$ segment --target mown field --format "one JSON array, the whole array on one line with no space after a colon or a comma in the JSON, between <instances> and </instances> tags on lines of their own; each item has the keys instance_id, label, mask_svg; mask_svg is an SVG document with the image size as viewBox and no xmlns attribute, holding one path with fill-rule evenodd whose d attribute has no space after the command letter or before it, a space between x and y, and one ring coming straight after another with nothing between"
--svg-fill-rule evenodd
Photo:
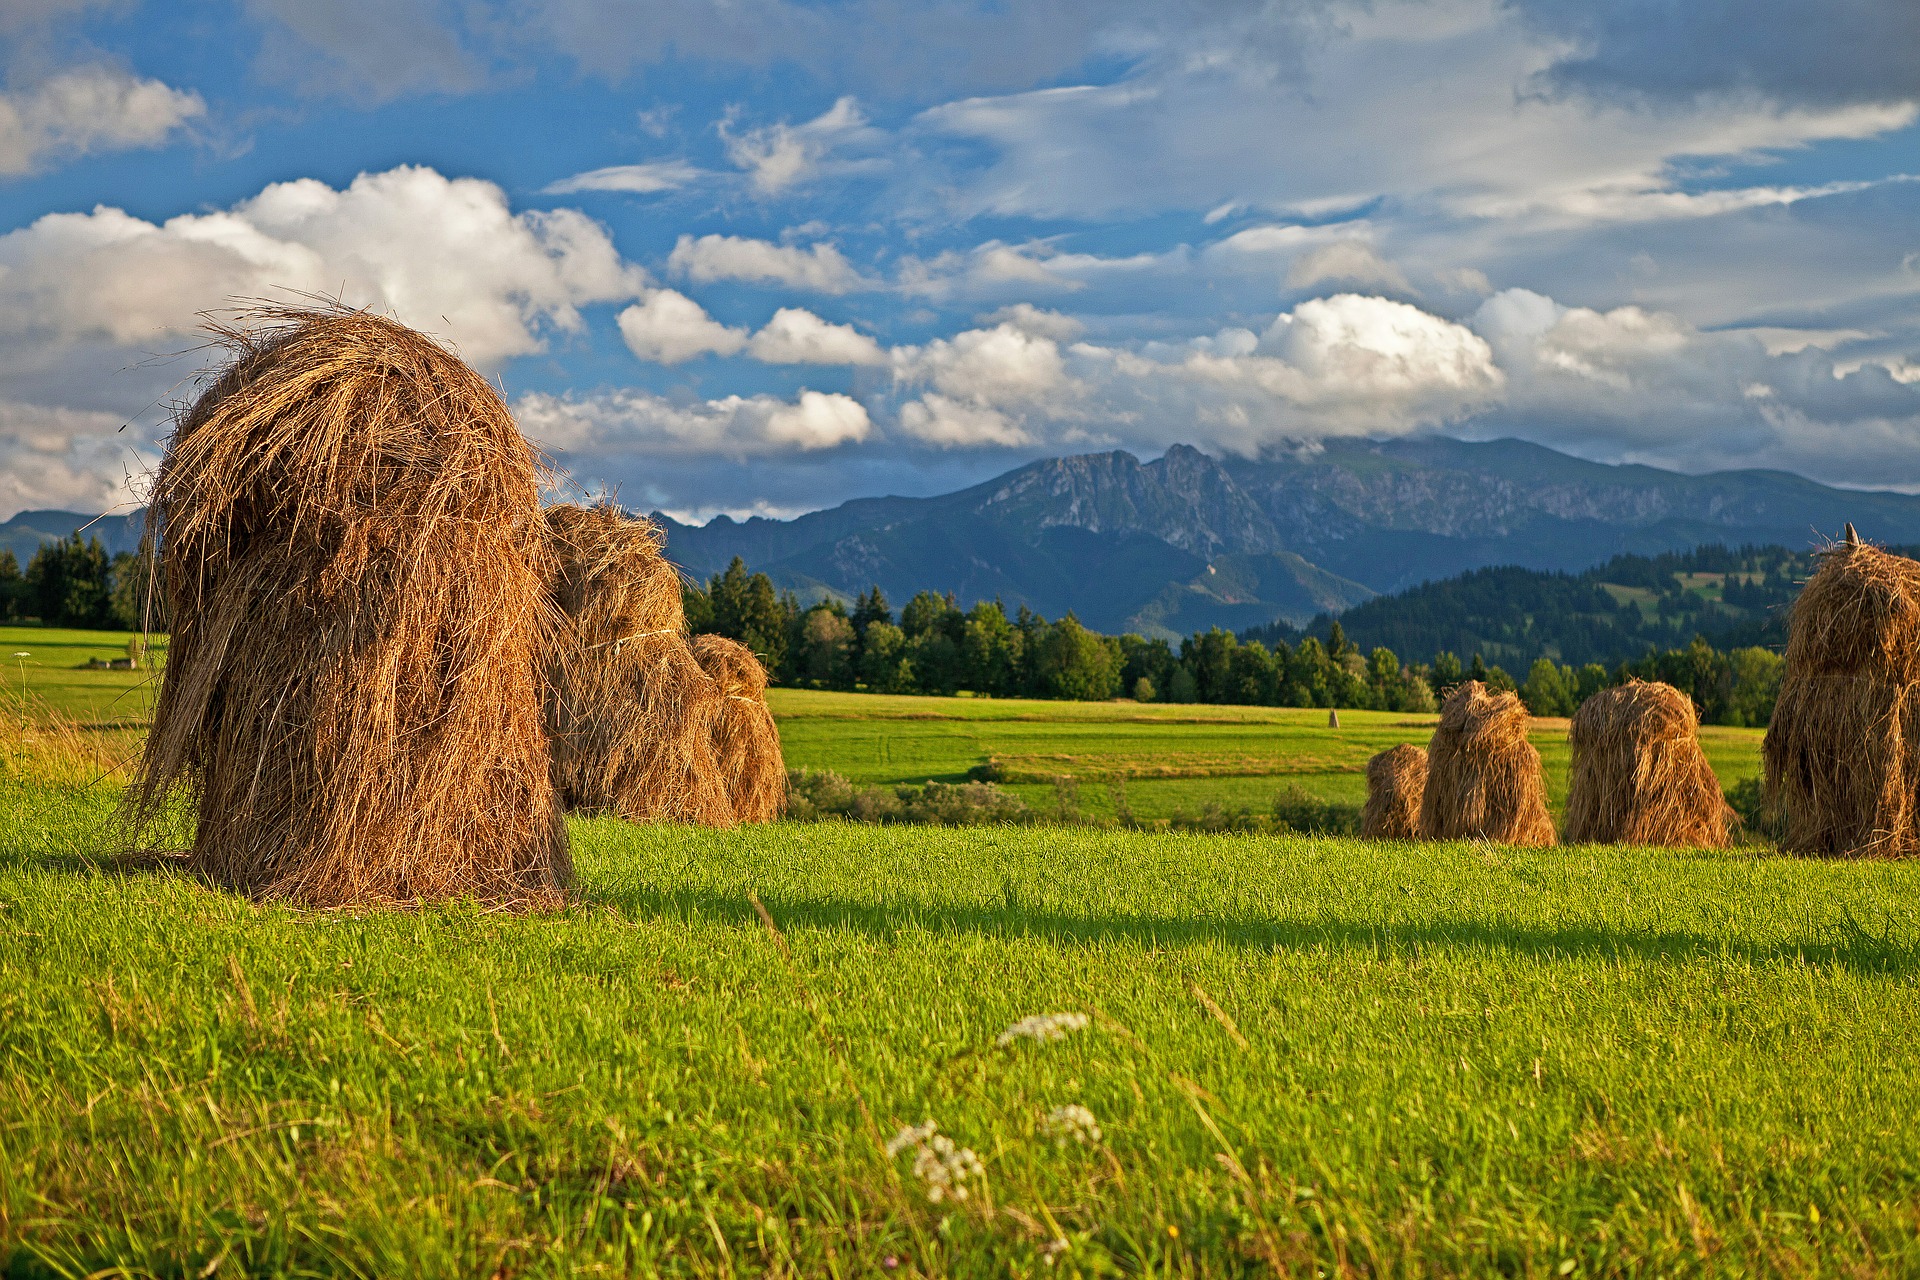
<instances>
[{"instance_id":1,"label":"mown field","mask_svg":"<svg viewBox=\"0 0 1920 1280\"><path fill-rule=\"evenodd\" d=\"M6 713L0 764L0 1273L15 1275L1567 1275L1904 1275L1920 1270L1920 868L1724 853L1158 834L1053 827L941 829L789 823L725 833L575 820L580 902L557 916L515 917L458 906L362 916L253 905L124 851L108 759L132 730L47 734ZM790 756L874 782L958 776L987 757L1097 756L1106 770L1190 760L1311 758L1316 785L1347 785L1346 753L1397 740L1391 717L1330 732L1289 712L779 695ZM887 1139L930 1120L979 1165L939 1200L939 1151L886 1153ZM1071 1013L1058 1039L1001 1038L1024 1018ZM1149 782L1274 786L1268 774ZM1723 771L1752 760L1718 747Z\"/></svg>"},{"instance_id":2,"label":"mown field","mask_svg":"<svg viewBox=\"0 0 1920 1280\"><path fill-rule=\"evenodd\" d=\"M1342 710L1339 730L1328 728L1326 710L1117 702L1088 703L854 694L775 688L769 694L789 766L836 770L856 783L886 785L965 781L983 767L1039 809L1055 805L1058 779L1074 780L1078 806L1093 819L1113 817L1116 794L1142 819L1199 812L1210 804L1265 813L1279 788L1293 783L1323 799L1358 805L1365 797L1364 765L1373 753L1401 742L1426 743L1437 717ZM143 721L152 705L151 673L75 670L90 657L124 656L126 634L0 627L0 700L18 696L23 684L13 651L29 649L25 687L30 705L60 709L85 720L121 725ZM1701 736L1724 787L1759 773L1760 730L1707 726ZM1557 813L1564 801L1568 764L1565 719L1537 719L1532 738L1543 756L1551 805Z\"/></svg>"},{"instance_id":3,"label":"mown field","mask_svg":"<svg viewBox=\"0 0 1920 1280\"><path fill-rule=\"evenodd\" d=\"M1125 802L1142 818L1198 811L1209 803L1264 812L1278 789L1293 782L1321 798L1357 804L1365 800L1364 764L1373 753L1402 742L1426 743L1438 717L1342 710L1339 729L1329 728L1326 710L1254 707L908 697L775 689L769 693L789 765L833 769L857 782L889 785L965 780L971 771L993 762L995 775L1038 807L1045 807L1060 777L1076 780L1080 804L1091 816L1111 816L1115 781L1123 785ZM1701 737L1725 788L1759 773L1761 731L1707 726ZM1532 737L1543 758L1552 807L1557 812L1564 801L1569 762L1566 719L1536 719Z\"/></svg>"}]
</instances>

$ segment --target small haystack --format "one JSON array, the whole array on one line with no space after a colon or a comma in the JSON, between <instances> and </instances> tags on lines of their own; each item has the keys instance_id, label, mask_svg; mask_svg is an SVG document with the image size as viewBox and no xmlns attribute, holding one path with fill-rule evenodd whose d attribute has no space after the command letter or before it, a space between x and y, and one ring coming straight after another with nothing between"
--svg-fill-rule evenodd
<instances>
[{"instance_id":1,"label":"small haystack","mask_svg":"<svg viewBox=\"0 0 1920 1280\"><path fill-rule=\"evenodd\" d=\"M1572 761L1563 839L1571 843L1617 843L1671 847L1725 848L1731 811L1698 739L1698 715L1689 696L1668 684L1635 680L1588 697L1572 719L1569 736Z\"/></svg>"},{"instance_id":2,"label":"small haystack","mask_svg":"<svg viewBox=\"0 0 1920 1280\"><path fill-rule=\"evenodd\" d=\"M1428 750L1428 769L1421 809L1420 832L1428 839L1482 838L1506 844L1543 845L1555 843L1554 829L1548 812L1540 756L1527 737L1530 716L1515 693L1490 693L1480 681L1466 681L1449 694Z\"/></svg>"},{"instance_id":3,"label":"small haystack","mask_svg":"<svg viewBox=\"0 0 1920 1280\"><path fill-rule=\"evenodd\" d=\"M1920 641L1920 563L1860 542L1849 524L1845 541L1829 549L1792 608L1782 687L1763 746L1768 797L1785 811L1783 848L1823 856L1910 856L1920 852Z\"/></svg>"},{"instance_id":4,"label":"small haystack","mask_svg":"<svg viewBox=\"0 0 1920 1280\"><path fill-rule=\"evenodd\" d=\"M1421 838L1421 811L1428 770L1428 756L1425 749L1411 744L1403 744L1377 754L1369 760L1366 771L1368 794L1362 817L1361 834L1362 838L1410 840Z\"/></svg>"},{"instance_id":5,"label":"small haystack","mask_svg":"<svg viewBox=\"0 0 1920 1280\"><path fill-rule=\"evenodd\" d=\"M608 507L557 506L546 513L553 568L550 591L566 620L548 661L547 730L552 742L554 782L567 806L591 812L609 812L633 821L676 821L723 827L734 825L734 812L715 751L716 726L724 701L718 684L702 669L684 635L685 622L678 574L660 555L661 537L655 525Z\"/></svg>"},{"instance_id":6,"label":"small haystack","mask_svg":"<svg viewBox=\"0 0 1920 1280\"><path fill-rule=\"evenodd\" d=\"M784 809L787 789L785 768L777 728L765 700L767 677L764 667L750 649L732 640L712 634L695 638L692 649L703 670L715 680L724 699L715 721L715 747L719 765L736 819L741 822L765 822L778 818Z\"/></svg>"},{"instance_id":7,"label":"small haystack","mask_svg":"<svg viewBox=\"0 0 1920 1280\"><path fill-rule=\"evenodd\" d=\"M127 805L136 825L157 817L178 790L198 805L191 864L213 878L256 895L323 907L472 898L519 908L558 905L573 876L541 727L538 655L551 628L535 456L489 384L433 340L385 318L341 310L269 309L216 332L235 360L178 420L155 484L149 518L161 537L160 571L172 636L153 721Z\"/></svg>"}]
</instances>

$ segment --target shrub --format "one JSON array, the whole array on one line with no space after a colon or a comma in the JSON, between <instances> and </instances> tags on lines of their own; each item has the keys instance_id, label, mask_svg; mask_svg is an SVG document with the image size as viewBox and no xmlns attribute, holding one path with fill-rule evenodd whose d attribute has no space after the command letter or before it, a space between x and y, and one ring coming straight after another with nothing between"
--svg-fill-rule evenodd
<instances>
[{"instance_id":1,"label":"shrub","mask_svg":"<svg viewBox=\"0 0 1920 1280\"><path fill-rule=\"evenodd\" d=\"M1296 782L1290 782L1277 793L1272 803L1272 814L1277 829L1305 834L1356 835L1361 827L1362 806L1324 800L1311 794Z\"/></svg>"},{"instance_id":2,"label":"shrub","mask_svg":"<svg viewBox=\"0 0 1920 1280\"><path fill-rule=\"evenodd\" d=\"M798 820L842 819L860 823L964 826L1031 823L1036 818L1031 808L1017 795L989 782L946 783L930 781L922 786L857 786L833 770L794 769L788 772L788 814Z\"/></svg>"}]
</instances>

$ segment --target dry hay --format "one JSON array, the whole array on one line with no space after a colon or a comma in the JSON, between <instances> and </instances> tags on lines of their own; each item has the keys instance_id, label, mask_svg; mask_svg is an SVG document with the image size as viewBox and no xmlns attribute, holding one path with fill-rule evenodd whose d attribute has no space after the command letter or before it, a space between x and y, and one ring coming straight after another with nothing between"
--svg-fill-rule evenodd
<instances>
[{"instance_id":1,"label":"dry hay","mask_svg":"<svg viewBox=\"0 0 1920 1280\"><path fill-rule=\"evenodd\" d=\"M765 701L767 672L753 652L738 642L716 635L702 635L693 640L693 651L703 670L717 682L723 701L715 722L714 740L718 763L736 819L741 822L766 822L779 817L785 806L787 788L785 767L777 728Z\"/></svg>"},{"instance_id":2,"label":"dry hay","mask_svg":"<svg viewBox=\"0 0 1920 1280\"><path fill-rule=\"evenodd\" d=\"M1911 856L1920 852L1920 678L1920 564L1858 541L1849 524L1847 539L1824 552L1818 569L1793 606L1782 686L1763 746L1768 798L1785 812L1783 848L1823 856Z\"/></svg>"},{"instance_id":3,"label":"dry hay","mask_svg":"<svg viewBox=\"0 0 1920 1280\"><path fill-rule=\"evenodd\" d=\"M489 384L433 340L388 319L341 310L273 308L214 331L234 361L178 419L154 487L149 519L163 535L159 566L172 633L155 713L127 807L136 825L158 818L177 789L195 800L198 824L188 861L204 874L255 895L324 907L467 898L520 907L558 905L572 877L565 829L550 786L536 665L553 617L546 600L536 458Z\"/></svg>"},{"instance_id":4,"label":"dry hay","mask_svg":"<svg viewBox=\"0 0 1920 1280\"><path fill-rule=\"evenodd\" d=\"M1546 794L1539 753L1527 739L1529 715L1515 693L1490 693L1480 681L1466 681L1448 696L1428 749L1428 770L1421 808L1420 831L1428 839L1482 838L1506 844L1543 845L1555 843L1554 829L1546 805Z\"/></svg>"},{"instance_id":5,"label":"dry hay","mask_svg":"<svg viewBox=\"0 0 1920 1280\"><path fill-rule=\"evenodd\" d=\"M1618 843L1672 847L1725 848L1731 812L1697 737L1698 717L1691 698L1669 684L1636 680L1588 697L1572 718L1569 735L1572 763L1563 837L1568 843Z\"/></svg>"},{"instance_id":6,"label":"dry hay","mask_svg":"<svg viewBox=\"0 0 1920 1280\"><path fill-rule=\"evenodd\" d=\"M1375 755L1369 760L1366 771L1368 794L1362 816L1361 837L1379 839L1418 839L1421 834L1421 811L1428 770L1427 750L1411 744L1402 744Z\"/></svg>"},{"instance_id":7,"label":"dry hay","mask_svg":"<svg viewBox=\"0 0 1920 1280\"><path fill-rule=\"evenodd\" d=\"M629 516L612 506L555 505L544 512L548 539L554 553L552 590L557 607L574 622L575 631L595 630L609 636L630 636L651 630L681 635L686 628L680 575L661 553L665 536L651 520Z\"/></svg>"},{"instance_id":8,"label":"dry hay","mask_svg":"<svg viewBox=\"0 0 1920 1280\"><path fill-rule=\"evenodd\" d=\"M676 821L723 827L734 825L734 812L715 750L715 731L724 702L719 685L703 669L685 639L679 577L660 554L660 533L650 521L630 517L612 507L562 507L551 508L546 517L553 564L551 592L566 621L549 656L546 725L552 743L554 783L568 807L590 812L607 812L634 821Z\"/></svg>"}]
</instances>

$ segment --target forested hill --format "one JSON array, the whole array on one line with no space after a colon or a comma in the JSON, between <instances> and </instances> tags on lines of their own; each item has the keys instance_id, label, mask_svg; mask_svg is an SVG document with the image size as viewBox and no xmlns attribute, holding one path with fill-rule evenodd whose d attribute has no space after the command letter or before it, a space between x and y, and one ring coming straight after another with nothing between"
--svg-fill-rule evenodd
<instances>
[{"instance_id":1,"label":"forested hill","mask_svg":"<svg viewBox=\"0 0 1920 1280\"><path fill-rule=\"evenodd\" d=\"M1680 648L1700 634L1718 648L1784 645L1787 609L1814 568L1813 554L1773 546L1732 549L1716 545L1654 556L1622 555L1581 573L1557 573L1511 567L1481 569L1364 602L1339 615L1345 638L1365 652L1381 645L1399 654L1482 654L1486 660L1522 670L1542 655L1575 666L1594 661L1610 667L1642 656L1650 649ZM1244 639L1297 641L1303 633L1328 638L1333 620L1324 614L1302 631L1282 624L1242 632Z\"/></svg>"}]
</instances>

